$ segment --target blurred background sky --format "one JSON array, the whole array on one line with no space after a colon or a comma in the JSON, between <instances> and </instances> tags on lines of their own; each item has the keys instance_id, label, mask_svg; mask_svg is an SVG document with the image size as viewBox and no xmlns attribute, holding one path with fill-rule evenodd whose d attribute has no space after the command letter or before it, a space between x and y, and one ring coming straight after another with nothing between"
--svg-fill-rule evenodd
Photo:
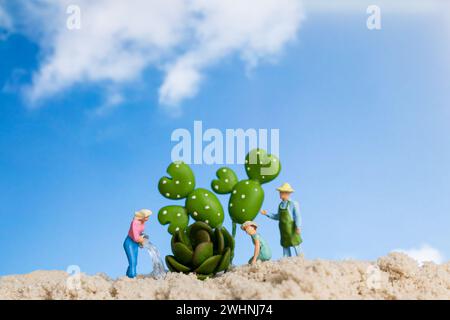
<instances>
[{"instance_id":1,"label":"blurred background sky","mask_svg":"<svg viewBox=\"0 0 450 320\"><path fill-rule=\"evenodd\" d=\"M66 30L66 1L0 1L0 257L0 275L26 273L39 269L65 269L70 265L79 265L83 273L105 272L114 277L125 274L127 263L122 247L134 211L146 207L154 210L146 231L163 256L170 253L170 237L155 215L161 207L175 202L164 199L157 191L157 183L171 160L171 133L178 128L192 129L194 120L201 120L205 128L231 129L240 128L280 128L280 153L283 169L279 179L263 186L266 192L264 208L274 211L279 202L275 187L287 180L297 191L293 197L300 202L303 221L304 254L307 258L334 259L374 259L395 249L414 250L442 261L450 256L450 34L449 5L447 1L380 1L382 30L368 30L366 25L368 1L320 1L272 0L240 2L194 1L193 7L186 7L186 1L127 1L125 8L116 1L70 1L81 6L82 30ZM260 234L270 242L276 260L282 256L277 223L259 215ZM238 230L235 264L246 263L253 251L250 239ZM193 165L199 186L208 187L220 165ZM150 259L141 251L139 272L151 272ZM242 165L234 168L241 179L246 178ZM219 196L225 206L228 197ZM224 226L232 226L228 217Z\"/></svg>"}]
</instances>

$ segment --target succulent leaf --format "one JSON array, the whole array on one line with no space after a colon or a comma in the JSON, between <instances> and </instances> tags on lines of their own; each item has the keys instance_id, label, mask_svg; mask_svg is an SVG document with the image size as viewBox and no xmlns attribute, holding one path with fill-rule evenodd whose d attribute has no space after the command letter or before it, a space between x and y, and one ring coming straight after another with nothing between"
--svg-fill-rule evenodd
<instances>
[{"instance_id":1,"label":"succulent leaf","mask_svg":"<svg viewBox=\"0 0 450 320\"><path fill-rule=\"evenodd\" d=\"M216 272L219 272L227 270L231 262L231 248L227 248L224 253L223 252L222 258L216 270Z\"/></svg>"},{"instance_id":2,"label":"succulent leaf","mask_svg":"<svg viewBox=\"0 0 450 320\"><path fill-rule=\"evenodd\" d=\"M221 260L222 260L222 256L220 255L215 255L205 260L194 272L200 274L209 274L213 273L216 268Z\"/></svg>"},{"instance_id":3,"label":"succulent leaf","mask_svg":"<svg viewBox=\"0 0 450 320\"><path fill-rule=\"evenodd\" d=\"M215 232L215 245L214 249L216 253L221 254L223 253L225 247L225 243L224 236L222 232L221 228L216 228L214 234Z\"/></svg>"},{"instance_id":4,"label":"succulent leaf","mask_svg":"<svg viewBox=\"0 0 450 320\"><path fill-rule=\"evenodd\" d=\"M176 242L173 247L173 252L178 261L184 265L188 265L192 262L193 256L193 251L184 244L180 242Z\"/></svg>"},{"instance_id":5,"label":"succulent leaf","mask_svg":"<svg viewBox=\"0 0 450 320\"><path fill-rule=\"evenodd\" d=\"M194 267L198 267L199 266L205 261L213 255L213 243L211 242L203 242L196 246L194 253L192 262Z\"/></svg>"},{"instance_id":6,"label":"succulent leaf","mask_svg":"<svg viewBox=\"0 0 450 320\"><path fill-rule=\"evenodd\" d=\"M281 170L281 164L278 158L274 155L267 154L266 150L260 149L253 149L247 154L245 162L245 169L247 174L250 179L255 180L262 184L267 183L275 179L279 174Z\"/></svg>"},{"instance_id":7,"label":"succulent leaf","mask_svg":"<svg viewBox=\"0 0 450 320\"><path fill-rule=\"evenodd\" d=\"M180 263L176 260L174 256L166 256L166 263L170 271L175 272L187 273L191 271L192 270L188 267Z\"/></svg>"},{"instance_id":8,"label":"succulent leaf","mask_svg":"<svg viewBox=\"0 0 450 320\"><path fill-rule=\"evenodd\" d=\"M225 248L231 248L231 251L234 251L235 245L235 241L231 234L230 234L226 228L222 228L222 233L224 237Z\"/></svg>"},{"instance_id":9,"label":"succulent leaf","mask_svg":"<svg viewBox=\"0 0 450 320\"><path fill-rule=\"evenodd\" d=\"M158 185L159 192L166 198L174 200L178 200L186 198L195 188L195 178L194 174L191 169L188 165L182 162L173 162L168 166L167 172L170 176L161 178Z\"/></svg>"},{"instance_id":10,"label":"succulent leaf","mask_svg":"<svg viewBox=\"0 0 450 320\"><path fill-rule=\"evenodd\" d=\"M224 211L222 206L219 200L215 194L205 189L199 188L190 193L186 201L186 207L189 214L194 220L204 222L214 228L221 225L224 220Z\"/></svg>"},{"instance_id":11,"label":"succulent leaf","mask_svg":"<svg viewBox=\"0 0 450 320\"><path fill-rule=\"evenodd\" d=\"M237 175L232 169L225 167L219 169L216 173L216 175L218 179L213 180L211 184L212 190L217 193L220 194L227 194L232 192L233 188L238 182L239 181Z\"/></svg>"},{"instance_id":12,"label":"succulent leaf","mask_svg":"<svg viewBox=\"0 0 450 320\"><path fill-rule=\"evenodd\" d=\"M161 208L158 214L158 220L160 224L165 225L169 224L168 231L172 235L180 230L184 230L188 225L189 220L189 216L185 207L172 205L174 206L168 206Z\"/></svg>"}]
</instances>

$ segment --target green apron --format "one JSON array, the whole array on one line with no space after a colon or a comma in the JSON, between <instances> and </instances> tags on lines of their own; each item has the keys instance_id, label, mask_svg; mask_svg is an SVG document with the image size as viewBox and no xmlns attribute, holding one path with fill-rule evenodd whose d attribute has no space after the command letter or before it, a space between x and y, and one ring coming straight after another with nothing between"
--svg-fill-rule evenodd
<instances>
[{"instance_id":1,"label":"green apron","mask_svg":"<svg viewBox=\"0 0 450 320\"><path fill-rule=\"evenodd\" d=\"M281 202L278 209L279 219L279 226L281 238L281 246L285 248L295 246L297 246L303 242L300 235L295 232L297 227L294 222L288 209L290 204L289 200L285 209L281 208Z\"/></svg>"}]
</instances>

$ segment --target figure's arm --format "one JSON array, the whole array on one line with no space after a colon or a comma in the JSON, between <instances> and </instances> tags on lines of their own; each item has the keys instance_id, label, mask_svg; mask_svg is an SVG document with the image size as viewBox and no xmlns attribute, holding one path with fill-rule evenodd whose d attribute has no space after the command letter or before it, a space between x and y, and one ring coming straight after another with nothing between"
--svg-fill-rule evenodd
<instances>
[{"instance_id":1,"label":"figure's arm","mask_svg":"<svg viewBox=\"0 0 450 320\"><path fill-rule=\"evenodd\" d=\"M300 211L299 207L299 203L295 201L293 203L293 209L292 207L293 213L292 211L294 221L297 229L298 231L299 229L298 233L299 233L301 226L302 223Z\"/></svg>"},{"instance_id":2,"label":"figure's arm","mask_svg":"<svg viewBox=\"0 0 450 320\"><path fill-rule=\"evenodd\" d=\"M261 210L261 213L271 219L275 220L279 220L279 213L269 213L265 210Z\"/></svg>"},{"instance_id":3,"label":"figure's arm","mask_svg":"<svg viewBox=\"0 0 450 320\"><path fill-rule=\"evenodd\" d=\"M260 252L260 241L259 239L255 239L254 243L255 247L254 253L252 261L252 264L256 263L258 257Z\"/></svg>"},{"instance_id":4,"label":"figure's arm","mask_svg":"<svg viewBox=\"0 0 450 320\"><path fill-rule=\"evenodd\" d=\"M141 236L140 232L138 230L138 222L135 220L133 220L132 225L132 237L135 242L140 243L144 240L143 239Z\"/></svg>"}]
</instances>

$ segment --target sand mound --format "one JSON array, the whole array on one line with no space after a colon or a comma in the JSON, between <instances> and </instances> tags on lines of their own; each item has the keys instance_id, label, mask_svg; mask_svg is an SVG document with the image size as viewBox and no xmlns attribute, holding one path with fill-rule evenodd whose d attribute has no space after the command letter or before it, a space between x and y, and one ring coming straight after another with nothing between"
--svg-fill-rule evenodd
<instances>
[{"instance_id":1,"label":"sand mound","mask_svg":"<svg viewBox=\"0 0 450 320\"><path fill-rule=\"evenodd\" d=\"M199 281L192 275L169 273L162 279L143 277L133 280L124 278L113 280L102 274L92 276L82 275L78 278L70 277L67 273L59 271L38 271L27 275L17 276L8 276L0 278L0 299L213 299L450 299L450 263L439 265L427 263L420 268L414 260L400 253L393 253L388 256L381 258L375 263L356 261L340 261L306 260L300 257L262 263L252 266L241 266L207 281Z\"/></svg>"}]
</instances>

